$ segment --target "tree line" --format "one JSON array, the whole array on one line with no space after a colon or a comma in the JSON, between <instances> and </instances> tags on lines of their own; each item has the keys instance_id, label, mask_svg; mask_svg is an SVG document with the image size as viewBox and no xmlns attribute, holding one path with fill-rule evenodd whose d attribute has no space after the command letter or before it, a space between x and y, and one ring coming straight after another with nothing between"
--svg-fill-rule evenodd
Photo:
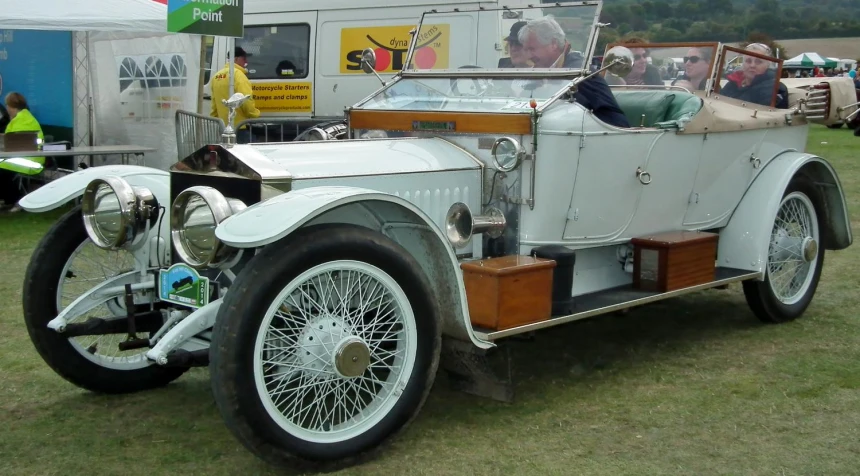
<instances>
[{"instance_id":1,"label":"tree line","mask_svg":"<svg viewBox=\"0 0 860 476\"><path fill-rule=\"evenodd\" d=\"M600 21L611 25L601 29L597 52L603 52L607 44L631 37L640 37L652 42L720 41L724 43L737 43L747 41L751 38L792 39L852 37L860 37L860 1L855 0L614 0L605 0Z\"/></svg>"}]
</instances>

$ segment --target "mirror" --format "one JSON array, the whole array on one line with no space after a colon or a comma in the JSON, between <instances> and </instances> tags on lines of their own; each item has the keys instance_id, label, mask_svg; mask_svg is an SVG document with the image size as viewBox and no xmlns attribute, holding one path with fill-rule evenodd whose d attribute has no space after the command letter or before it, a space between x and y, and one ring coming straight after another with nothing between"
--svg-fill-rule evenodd
<instances>
[{"instance_id":1,"label":"mirror","mask_svg":"<svg viewBox=\"0 0 860 476\"><path fill-rule=\"evenodd\" d=\"M610 49L605 55L603 64L605 66L609 65L607 71L614 75L622 78L627 76L632 70L634 61L632 52L628 48L621 46L617 46Z\"/></svg>"},{"instance_id":2,"label":"mirror","mask_svg":"<svg viewBox=\"0 0 860 476\"><path fill-rule=\"evenodd\" d=\"M495 167L500 171L504 172L508 172L515 169L521 163L524 152L519 144L515 139L504 137L495 141L491 150L491 153Z\"/></svg>"},{"instance_id":3,"label":"mirror","mask_svg":"<svg viewBox=\"0 0 860 476\"><path fill-rule=\"evenodd\" d=\"M362 53L361 61L360 66L363 71L367 74L375 73L376 60L376 56L374 50L370 48L365 48Z\"/></svg>"}]
</instances>

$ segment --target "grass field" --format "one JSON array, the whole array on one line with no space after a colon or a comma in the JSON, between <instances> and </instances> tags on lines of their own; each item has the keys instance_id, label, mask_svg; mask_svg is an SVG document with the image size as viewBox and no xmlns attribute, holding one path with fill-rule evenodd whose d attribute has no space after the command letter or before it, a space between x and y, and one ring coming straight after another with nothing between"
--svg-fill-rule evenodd
<instances>
[{"instance_id":1,"label":"grass field","mask_svg":"<svg viewBox=\"0 0 860 476\"><path fill-rule=\"evenodd\" d=\"M441 377L417 421L379 459L343 474L581 474L597 475L648 474L846 475L860 472L860 294L857 290L860 249L856 245L842 252L828 252L817 297L802 320L778 326L760 324L747 308L739 286L681 298L632 311L627 316L587 321L543 332L535 341L519 343L513 348L517 401L510 405L452 392ZM0 214L0 296L0 460L3 475L70 474L274 474L236 442L223 424L211 397L207 369L195 369L170 386L156 391L118 397L94 395L78 389L54 374L34 351L21 318L21 286L23 273L35 245L56 215ZM848 196L854 234L860 234L860 140L848 131L814 127L808 148L833 162Z\"/></svg>"}]
</instances>

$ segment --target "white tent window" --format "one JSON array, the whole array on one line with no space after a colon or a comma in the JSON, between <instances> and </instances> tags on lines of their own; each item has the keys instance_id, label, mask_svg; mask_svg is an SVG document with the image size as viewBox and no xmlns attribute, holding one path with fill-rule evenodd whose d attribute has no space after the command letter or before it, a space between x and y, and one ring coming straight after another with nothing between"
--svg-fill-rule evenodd
<instances>
[{"instance_id":1,"label":"white tent window","mask_svg":"<svg viewBox=\"0 0 860 476\"><path fill-rule=\"evenodd\" d=\"M76 145L89 145L91 132L93 145L131 144L155 148L156 152L146 154L146 165L164 170L176 162L175 115L177 109L198 110L198 77L200 70L201 36L167 33L167 8L165 0L80 0L75 2L50 0L30 0L25 1L5 1L0 9L0 30L28 29L74 31L75 35L73 68L75 72L74 103ZM116 162L120 157L111 157L109 162Z\"/></svg>"}]
</instances>

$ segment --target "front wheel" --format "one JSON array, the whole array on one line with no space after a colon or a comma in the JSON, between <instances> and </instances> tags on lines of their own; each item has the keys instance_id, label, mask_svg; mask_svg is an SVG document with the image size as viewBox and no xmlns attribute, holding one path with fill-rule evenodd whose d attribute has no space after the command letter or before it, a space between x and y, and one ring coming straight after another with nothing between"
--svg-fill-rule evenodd
<instances>
[{"instance_id":1,"label":"front wheel","mask_svg":"<svg viewBox=\"0 0 860 476\"><path fill-rule=\"evenodd\" d=\"M68 338L46 326L63 309L84 293L109 278L134 269L133 255L125 251L106 251L95 246L86 234L79 205L63 216L46 234L36 249L26 270L23 294L24 319L32 342L44 361L57 373L68 381L87 390L105 393L129 393L163 386L181 376L185 369L154 366L145 356L146 349L120 351L118 345L127 335L119 334L74 337ZM121 298L109 301L83 315L72 316L70 322L81 323L90 318L103 318L125 316L125 306Z\"/></svg>"},{"instance_id":2,"label":"front wheel","mask_svg":"<svg viewBox=\"0 0 860 476\"><path fill-rule=\"evenodd\" d=\"M774 220L768 251L765 280L760 282L750 281L743 282L743 290L749 306L760 320L771 323L780 323L794 320L803 314L811 302L819 281L824 261L823 235L825 231L822 214L824 210L822 198L810 181L801 177L795 177L786 189Z\"/></svg>"},{"instance_id":3,"label":"front wheel","mask_svg":"<svg viewBox=\"0 0 860 476\"><path fill-rule=\"evenodd\" d=\"M439 309L430 284L416 260L402 247L376 232L353 226L324 226L300 231L296 236L267 247L249 262L224 298L213 331L210 371L215 399L229 429L251 451L274 466L306 464L317 467L344 467L366 457L410 423L422 406L434 380L440 352Z\"/></svg>"}]
</instances>

